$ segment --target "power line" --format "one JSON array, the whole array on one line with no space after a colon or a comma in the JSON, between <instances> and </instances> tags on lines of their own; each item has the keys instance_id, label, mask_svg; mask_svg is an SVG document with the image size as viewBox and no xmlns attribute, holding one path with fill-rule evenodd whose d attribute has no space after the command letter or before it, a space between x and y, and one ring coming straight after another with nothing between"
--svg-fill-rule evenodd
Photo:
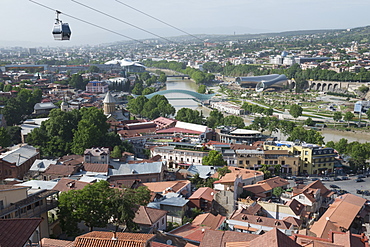
<instances>
[{"instance_id":1,"label":"power line","mask_svg":"<svg viewBox=\"0 0 370 247\"><path fill-rule=\"evenodd\" d=\"M65 13L63 12L60 13L64 14L64 15L79 21L90 25L101 29L115 34L129 39L140 43L146 45L148 45L154 47L154 46L147 44L141 41L130 37L119 33L109 29L84 20L73 16ZM33 0L29 0L29 1L34 3L45 8L53 11L54 13L56 10L52 8L37 2Z\"/></svg>"},{"instance_id":2,"label":"power line","mask_svg":"<svg viewBox=\"0 0 370 247\"><path fill-rule=\"evenodd\" d=\"M139 27L133 24L127 22L121 19L117 18L113 16L103 12L99 10L84 4L75 0L71 0L71 1L76 3L82 6L97 12L104 15L121 22L131 26L145 32L155 36L159 38L163 39L171 43L178 43L173 41L172 41L168 39L158 35L154 33Z\"/></svg>"},{"instance_id":3,"label":"power line","mask_svg":"<svg viewBox=\"0 0 370 247\"><path fill-rule=\"evenodd\" d=\"M118 0L114 0L117 2L138 12L147 16L162 23L175 29L186 34L203 42L205 40L200 39L200 38L185 31L172 25L157 18L144 12L129 5Z\"/></svg>"}]
</instances>

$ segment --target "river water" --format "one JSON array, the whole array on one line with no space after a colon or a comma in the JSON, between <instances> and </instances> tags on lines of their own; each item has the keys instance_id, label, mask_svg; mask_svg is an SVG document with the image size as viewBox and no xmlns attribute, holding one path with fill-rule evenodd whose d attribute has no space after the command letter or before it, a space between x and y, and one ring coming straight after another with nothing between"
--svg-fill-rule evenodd
<instances>
[{"instance_id":1,"label":"river water","mask_svg":"<svg viewBox=\"0 0 370 247\"><path fill-rule=\"evenodd\" d=\"M193 97L186 94L180 93L174 93L169 95L167 93L166 97L169 101L170 104L175 107L176 111L177 111L182 108L189 108L195 110L202 111L202 112L204 116L208 116L210 111L211 110L203 106L197 102L193 100L188 98ZM176 78L169 77L166 83L166 88L163 88L163 90L187 90L196 92L198 88L198 86L194 81L186 79Z\"/></svg>"}]
</instances>

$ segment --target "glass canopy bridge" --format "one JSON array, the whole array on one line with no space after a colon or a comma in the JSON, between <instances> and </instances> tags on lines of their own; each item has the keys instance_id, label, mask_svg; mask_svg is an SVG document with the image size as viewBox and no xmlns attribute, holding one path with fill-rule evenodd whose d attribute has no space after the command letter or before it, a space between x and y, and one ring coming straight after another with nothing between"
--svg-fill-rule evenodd
<instances>
[{"instance_id":1,"label":"glass canopy bridge","mask_svg":"<svg viewBox=\"0 0 370 247\"><path fill-rule=\"evenodd\" d=\"M148 99L149 99L156 95L162 95L166 97L168 99L176 100L187 99L192 99L199 102L210 100L215 94L202 94L192 91L188 90L176 89L171 89L173 90L168 90L158 91L151 94L145 95Z\"/></svg>"}]
</instances>

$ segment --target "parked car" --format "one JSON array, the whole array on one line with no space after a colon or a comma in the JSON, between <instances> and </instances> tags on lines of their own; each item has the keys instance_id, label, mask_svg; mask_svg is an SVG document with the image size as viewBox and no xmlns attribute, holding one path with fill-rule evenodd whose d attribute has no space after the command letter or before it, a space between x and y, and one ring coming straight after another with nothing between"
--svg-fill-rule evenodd
<instances>
[{"instance_id":1,"label":"parked car","mask_svg":"<svg viewBox=\"0 0 370 247\"><path fill-rule=\"evenodd\" d=\"M364 192L363 190L363 195L368 196L370 196L370 191L366 190Z\"/></svg>"},{"instance_id":2,"label":"parked car","mask_svg":"<svg viewBox=\"0 0 370 247\"><path fill-rule=\"evenodd\" d=\"M328 177L324 177L320 179L323 181L330 181L330 178Z\"/></svg>"},{"instance_id":3,"label":"parked car","mask_svg":"<svg viewBox=\"0 0 370 247\"><path fill-rule=\"evenodd\" d=\"M331 184L330 187L331 188L339 189L340 187L334 184Z\"/></svg>"},{"instance_id":4,"label":"parked car","mask_svg":"<svg viewBox=\"0 0 370 247\"><path fill-rule=\"evenodd\" d=\"M366 178L366 176L364 175L358 175L357 178L359 179Z\"/></svg>"},{"instance_id":5,"label":"parked car","mask_svg":"<svg viewBox=\"0 0 370 247\"><path fill-rule=\"evenodd\" d=\"M350 179L346 176L342 176L342 178L340 179L344 180L348 180Z\"/></svg>"},{"instance_id":6,"label":"parked car","mask_svg":"<svg viewBox=\"0 0 370 247\"><path fill-rule=\"evenodd\" d=\"M359 178L355 180L357 181L355 182L363 182L366 181L361 178Z\"/></svg>"},{"instance_id":7,"label":"parked car","mask_svg":"<svg viewBox=\"0 0 370 247\"><path fill-rule=\"evenodd\" d=\"M313 181L320 180L318 178L314 178L310 179Z\"/></svg>"},{"instance_id":8,"label":"parked car","mask_svg":"<svg viewBox=\"0 0 370 247\"><path fill-rule=\"evenodd\" d=\"M364 191L359 189L357 189L356 192L356 194L363 194Z\"/></svg>"},{"instance_id":9,"label":"parked car","mask_svg":"<svg viewBox=\"0 0 370 247\"><path fill-rule=\"evenodd\" d=\"M334 180L335 181L339 181L343 180L339 177L334 177L333 181Z\"/></svg>"}]
</instances>

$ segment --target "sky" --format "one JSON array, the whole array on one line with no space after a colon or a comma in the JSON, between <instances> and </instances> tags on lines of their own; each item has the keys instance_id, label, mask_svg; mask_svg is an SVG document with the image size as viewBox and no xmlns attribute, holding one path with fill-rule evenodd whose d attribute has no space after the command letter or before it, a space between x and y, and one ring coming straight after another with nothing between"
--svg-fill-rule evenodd
<instances>
[{"instance_id":1,"label":"sky","mask_svg":"<svg viewBox=\"0 0 370 247\"><path fill-rule=\"evenodd\" d=\"M368 12L370 8L370 1L364 0L226 0L120 0L122 2L142 11L189 33L194 34L241 34L324 29L345 29L366 26L370 24ZM52 8L48 9L27 0L0 0L0 19L2 24L0 30L0 47L22 46L29 47L52 46L50 47L65 46L94 45L105 43L110 43L127 39L121 36L87 24L74 18L89 22L134 39L157 38L157 37L121 22L127 22L163 37L181 36L183 33L164 24L150 18L113 0L32 0ZM54 41L51 32L55 18L55 9L70 16L61 14L60 19L64 22L69 23L72 33L71 41ZM77 3L83 4L115 17L121 21L116 20L96 12Z\"/></svg>"}]
</instances>

